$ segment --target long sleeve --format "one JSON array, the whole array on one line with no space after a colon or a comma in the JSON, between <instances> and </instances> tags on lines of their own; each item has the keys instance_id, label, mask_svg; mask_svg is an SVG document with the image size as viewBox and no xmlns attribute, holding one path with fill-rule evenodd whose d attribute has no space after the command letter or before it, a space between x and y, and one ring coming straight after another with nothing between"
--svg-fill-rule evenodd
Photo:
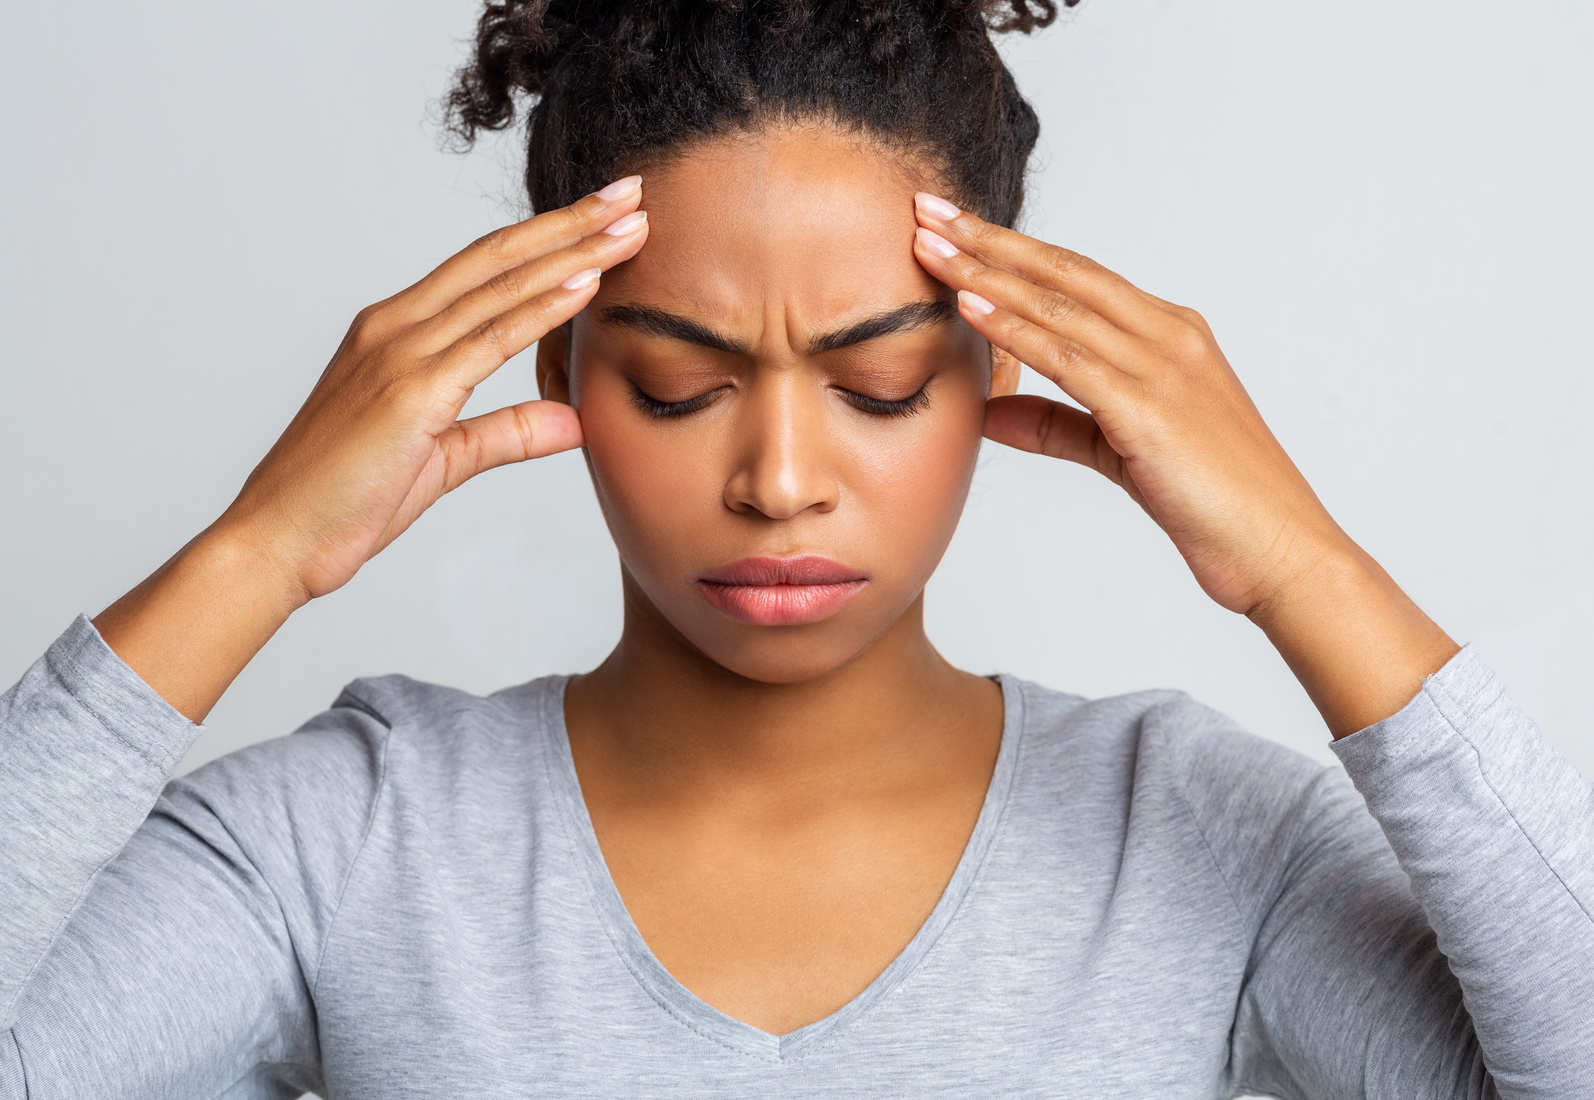
<instances>
[{"instance_id":1,"label":"long sleeve","mask_svg":"<svg viewBox=\"0 0 1594 1100\"><path fill-rule=\"evenodd\" d=\"M1269 880L1246 887L1263 905L1234 1030L1236 1081L1244 1089L1301 1100L1561 1100L1594 1094L1594 802L1588 784L1542 738L1470 648L1455 657L1397 714L1334 745L1355 787L1331 770L1300 786L1269 840L1278 857L1253 860ZM1242 882L1250 868L1237 863L1228 873Z\"/></svg>"},{"instance_id":2,"label":"long sleeve","mask_svg":"<svg viewBox=\"0 0 1594 1100\"><path fill-rule=\"evenodd\" d=\"M196 732L116 658L81 618L0 702L0 997L7 1009L0 1038L0 1100L217 1097L257 1100L293 1097L320 1084L313 991L321 952L379 788L386 726L347 700L291 736L235 753L161 789Z\"/></svg>"},{"instance_id":3,"label":"long sleeve","mask_svg":"<svg viewBox=\"0 0 1594 1100\"><path fill-rule=\"evenodd\" d=\"M1335 744L1335 749L1392 847L1457 982L1495 1087L1507 1100L1594 1095L1594 792L1571 764L1551 748L1470 646L1427 681L1415 699L1395 716Z\"/></svg>"},{"instance_id":4,"label":"long sleeve","mask_svg":"<svg viewBox=\"0 0 1594 1100\"><path fill-rule=\"evenodd\" d=\"M0 1029L13 1026L21 992L102 869L120 851L150 811L164 784L200 731L149 688L107 648L88 619L80 617L0 700Z\"/></svg>"}]
</instances>

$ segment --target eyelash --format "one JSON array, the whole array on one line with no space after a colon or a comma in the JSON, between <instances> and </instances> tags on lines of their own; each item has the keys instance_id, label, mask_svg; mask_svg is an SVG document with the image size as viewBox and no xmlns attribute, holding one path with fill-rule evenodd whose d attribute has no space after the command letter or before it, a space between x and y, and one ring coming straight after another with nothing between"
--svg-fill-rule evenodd
<instances>
[{"instance_id":1,"label":"eyelash","mask_svg":"<svg viewBox=\"0 0 1594 1100\"><path fill-rule=\"evenodd\" d=\"M635 404L645 413L654 419L682 417L705 408L713 399L717 391L711 391L681 402L667 402L656 399L633 387L632 398Z\"/></svg>"},{"instance_id":2,"label":"eyelash","mask_svg":"<svg viewBox=\"0 0 1594 1100\"><path fill-rule=\"evenodd\" d=\"M890 400L877 398L841 389L846 400L860 410L873 416L903 418L914 415L929 405L928 388L927 384L906 398ZM679 402L667 402L656 399L633 387L632 400L643 412L656 419L685 417L706 407L714 400L716 390Z\"/></svg>"},{"instance_id":3,"label":"eyelash","mask_svg":"<svg viewBox=\"0 0 1594 1100\"><path fill-rule=\"evenodd\" d=\"M877 416L903 418L914 415L929 405L928 382L916 392L905 398L893 400L880 399L849 391L842 391L849 402L862 411Z\"/></svg>"}]
</instances>

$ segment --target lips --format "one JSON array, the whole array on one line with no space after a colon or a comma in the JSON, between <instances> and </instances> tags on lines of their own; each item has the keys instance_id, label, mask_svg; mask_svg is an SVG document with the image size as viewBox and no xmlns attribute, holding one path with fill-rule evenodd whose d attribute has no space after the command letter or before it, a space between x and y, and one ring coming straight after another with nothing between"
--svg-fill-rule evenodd
<instances>
[{"instance_id":1,"label":"lips","mask_svg":"<svg viewBox=\"0 0 1594 1100\"><path fill-rule=\"evenodd\" d=\"M698 579L697 586L707 602L734 619L756 625L800 625L818 622L836 613L868 584L867 577L857 570L814 554L788 558L754 557L738 560Z\"/></svg>"}]
</instances>

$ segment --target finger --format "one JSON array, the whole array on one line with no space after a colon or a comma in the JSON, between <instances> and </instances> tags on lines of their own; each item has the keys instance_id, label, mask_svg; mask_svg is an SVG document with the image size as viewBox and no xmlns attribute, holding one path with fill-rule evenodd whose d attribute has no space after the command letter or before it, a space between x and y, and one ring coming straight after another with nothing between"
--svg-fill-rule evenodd
<instances>
[{"instance_id":1,"label":"finger","mask_svg":"<svg viewBox=\"0 0 1594 1100\"><path fill-rule=\"evenodd\" d=\"M522 265L528 260L572 245L595 234L636 209L641 201L641 176L629 176L573 203L486 234L447 260L415 284L389 300L388 308L410 323L433 315L472 289L504 271Z\"/></svg>"},{"instance_id":2,"label":"finger","mask_svg":"<svg viewBox=\"0 0 1594 1100\"><path fill-rule=\"evenodd\" d=\"M1097 409L1130 380L1124 374L1069 338L1046 330L968 290L959 290L957 294L960 316L993 345L1050 380L1076 401L1090 409Z\"/></svg>"},{"instance_id":3,"label":"finger","mask_svg":"<svg viewBox=\"0 0 1594 1100\"><path fill-rule=\"evenodd\" d=\"M443 455L445 473L440 492L447 493L478 474L496 467L541 457L582 446L583 436L578 414L571 406L550 400L532 400L457 422L437 438Z\"/></svg>"},{"instance_id":4,"label":"finger","mask_svg":"<svg viewBox=\"0 0 1594 1100\"><path fill-rule=\"evenodd\" d=\"M968 291L1084 349L1105 362L1130 367L1145 354L1141 341L1066 294L1040 286L1002 268L995 268L962 251L935 232L921 227L915 233L915 255L928 272L957 291Z\"/></svg>"},{"instance_id":5,"label":"finger","mask_svg":"<svg viewBox=\"0 0 1594 1100\"><path fill-rule=\"evenodd\" d=\"M433 357L442 370L453 377L466 394L515 355L525 350L555 328L569 320L588 304L599 288L602 274L595 268L583 271L550 290L476 326Z\"/></svg>"},{"instance_id":6,"label":"finger","mask_svg":"<svg viewBox=\"0 0 1594 1100\"><path fill-rule=\"evenodd\" d=\"M984 435L994 441L1014 448L1097 468L1097 448L1107 444L1092 415L1072 406L1035 395L1012 395L989 399L986 405Z\"/></svg>"},{"instance_id":7,"label":"finger","mask_svg":"<svg viewBox=\"0 0 1594 1100\"><path fill-rule=\"evenodd\" d=\"M634 211L598 233L566 247L501 272L471 290L432 317L418 324L405 339L418 354L431 354L453 343L467 332L586 271L604 271L635 255L646 241L648 230L646 211Z\"/></svg>"},{"instance_id":8,"label":"finger","mask_svg":"<svg viewBox=\"0 0 1594 1100\"><path fill-rule=\"evenodd\" d=\"M1147 501L1136 483L1130 478L1125 460L1111 445L1096 419L1085 411L1035 395L1015 395L994 398L987 401L984 431L986 437L1008 446L1076 463L1093 469L1124 489L1143 508L1147 508Z\"/></svg>"},{"instance_id":9,"label":"finger","mask_svg":"<svg viewBox=\"0 0 1594 1100\"><path fill-rule=\"evenodd\" d=\"M438 499L476 475L494 467L548 455L582 445L583 435L575 409L555 401L533 400L454 423L438 436L432 453L400 507L383 532L372 554L381 552Z\"/></svg>"},{"instance_id":10,"label":"finger","mask_svg":"<svg viewBox=\"0 0 1594 1100\"><path fill-rule=\"evenodd\" d=\"M1170 320L1168 312L1127 280L1085 256L983 220L934 195L916 194L916 210L920 224L988 265L1005 270L1043 287L1065 294L1124 330L1143 336L1161 335Z\"/></svg>"}]
</instances>

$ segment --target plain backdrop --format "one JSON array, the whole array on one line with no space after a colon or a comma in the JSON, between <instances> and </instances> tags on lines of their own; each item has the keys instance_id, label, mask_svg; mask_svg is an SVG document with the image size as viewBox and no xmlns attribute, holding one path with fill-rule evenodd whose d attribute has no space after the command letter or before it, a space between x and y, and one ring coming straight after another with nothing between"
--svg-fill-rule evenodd
<instances>
[{"instance_id":1,"label":"plain backdrop","mask_svg":"<svg viewBox=\"0 0 1594 1100\"><path fill-rule=\"evenodd\" d=\"M1577 3L1087 0L1046 33L1002 47L1044 122L1024 227L1094 256L1154 293L1202 310L1272 426L1337 518L1458 639L1474 641L1557 745L1594 775L1586 695L1591 682L1590 305L1593 294L1594 7ZM519 216L517 136L464 156L441 152L434 110L478 13L475 0L289 0L274 4L8 3L0 17L0 134L0 680L11 683L79 611L97 612L214 519L293 413L359 308L400 288L489 228ZM1167 540L1121 492L1087 470L987 445L964 522L927 596L931 635L953 661L977 671L1003 670L1088 696L1175 685L1232 714L1251 729L1329 761L1323 724L1260 632L1204 598ZM478 691L596 664L618 636L617 564L577 453L490 473L445 500L343 590L300 611L229 691L184 767L297 727L356 676L397 671ZM480 389L472 410L529 398L535 387L528 353Z\"/></svg>"}]
</instances>

